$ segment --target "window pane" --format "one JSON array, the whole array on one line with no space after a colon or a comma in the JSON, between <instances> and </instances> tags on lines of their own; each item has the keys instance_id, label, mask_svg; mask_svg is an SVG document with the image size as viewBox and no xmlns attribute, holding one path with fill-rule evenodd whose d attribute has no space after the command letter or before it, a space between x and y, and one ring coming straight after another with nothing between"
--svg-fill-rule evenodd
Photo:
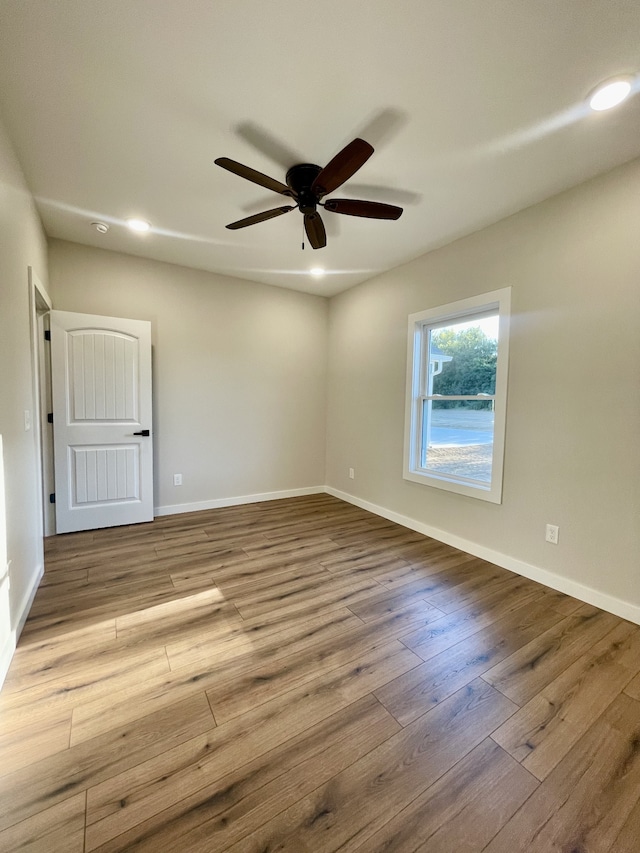
<instances>
[{"instance_id":1,"label":"window pane","mask_svg":"<svg viewBox=\"0 0 640 853\"><path fill-rule=\"evenodd\" d=\"M493 401L435 401L423 401L423 426L421 467L431 473L457 477L464 477L490 484L493 448L494 428Z\"/></svg>"},{"instance_id":2,"label":"window pane","mask_svg":"<svg viewBox=\"0 0 640 853\"><path fill-rule=\"evenodd\" d=\"M498 313L481 319L455 321L444 327L430 330L428 356L429 362L427 395L436 394L445 396L460 395L495 394L495 384L497 359Z\"/></svg>"}]
</instances>

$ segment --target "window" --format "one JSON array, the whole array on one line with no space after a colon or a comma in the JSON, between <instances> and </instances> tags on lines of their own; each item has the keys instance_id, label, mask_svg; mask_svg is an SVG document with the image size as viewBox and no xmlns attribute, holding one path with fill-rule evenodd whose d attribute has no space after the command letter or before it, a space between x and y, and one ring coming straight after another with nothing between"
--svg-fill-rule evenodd
<instances>
[{"instance_id":1,"label":"window","mask_svg":"<svg viewBox=\"0 0 640 853\"><path fill-rule=\"evenodd\" d=\"M407 394L404 477L409 480L497 503L501 503L506 405L510 287L411 315L409 321Z\"/></svg>"}]
</instances>

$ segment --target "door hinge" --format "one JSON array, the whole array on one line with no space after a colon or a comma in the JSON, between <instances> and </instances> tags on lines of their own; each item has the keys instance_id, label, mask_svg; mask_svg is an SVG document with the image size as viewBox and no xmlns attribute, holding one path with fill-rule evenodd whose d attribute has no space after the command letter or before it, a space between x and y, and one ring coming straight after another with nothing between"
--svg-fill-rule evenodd
<instances>
[{"instance_id":1,"label":"door hinge","mask_svg":"<svg viewBox=\"0 0 640 853\"><path fill-rule=\"evenodd\" d=\"M51 493L49 496L49 500L51 504L55 504L55 493Z\"/></svg>"},{"instance_id":2,"label":"door hinge","mask_svg":"<svg viewBox=\"0 0 640 853\"><path fill-rule=\"evenodd\" d=\"M49 330L44 330L44 337L45 341L50 341L51 339L51 331Z\"/></svg>"},{"instance_id":3,"label":"door hinge","mask_svg":"<svg viewBox=\"0 0 640 853\"><path fill-rule=\"evenodd\" d=\"M47 419L48 423L53 424L54 417L53 413L48 413L47 415Z\"/></svg>"}]
</instances>

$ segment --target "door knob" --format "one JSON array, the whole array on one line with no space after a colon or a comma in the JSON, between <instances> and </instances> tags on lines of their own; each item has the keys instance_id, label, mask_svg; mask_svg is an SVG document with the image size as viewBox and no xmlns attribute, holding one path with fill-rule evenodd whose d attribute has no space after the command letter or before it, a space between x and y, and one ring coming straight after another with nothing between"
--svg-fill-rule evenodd
<instances>
[{"instance_id":1,"label":"door knob","mask_svg":"<svg viewBox=\"0 0 640 853\"><path fill-rule=\"evenodd\" d=\"M146 437L150 436L150 430L146 429L145 429L138 432L134 432L133 435L143 436Z\"/></svg>"}]
</instances>

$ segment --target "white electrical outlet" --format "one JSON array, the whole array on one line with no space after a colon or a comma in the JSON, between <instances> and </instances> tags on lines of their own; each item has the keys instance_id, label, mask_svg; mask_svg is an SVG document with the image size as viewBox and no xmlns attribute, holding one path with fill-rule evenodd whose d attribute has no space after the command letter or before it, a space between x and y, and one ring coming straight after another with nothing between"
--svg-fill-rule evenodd
<instances>
[{"instance_id":1,"label":"white electrical outlet","mask_svg":"<svg viewBox=\"0 0 640 853\"><path fill-rule=\"evenodd\" d=\"M174 474L173 477L173 482L174 486L181 486L182 484L182 474Z\"/></svg>"},{"instance_id":2,"label":"white electrical outlet","mask_svg":"<svg viewBox=\"0 0 640 853\"><path fill-rule=\"evenodd\" d=\"M354 470L354 468L349 468L349 477L350 479L354 479L355 475Z\"/></svg>"},{"instance_id":3,"label":"white electrical outlet","mask_svg":"<svg viewBox=\"0 0 640 853\"><path fill-rule=\"evenodd\" d=\"M552 544L558 544L559 534L559 528L557 525L547 524L545 537L546 541Z\"/></svg>"},{"instance_id":4,"label":"white electrical outlet","mask_svg":"<svg viewBox=\"0 0 640 853\"><path fill-rule=\"evenodd\" d=\"M30 410L24 410L24 430L27 431L31 429L31 414Z\"/></svg>"}]
</instances>

